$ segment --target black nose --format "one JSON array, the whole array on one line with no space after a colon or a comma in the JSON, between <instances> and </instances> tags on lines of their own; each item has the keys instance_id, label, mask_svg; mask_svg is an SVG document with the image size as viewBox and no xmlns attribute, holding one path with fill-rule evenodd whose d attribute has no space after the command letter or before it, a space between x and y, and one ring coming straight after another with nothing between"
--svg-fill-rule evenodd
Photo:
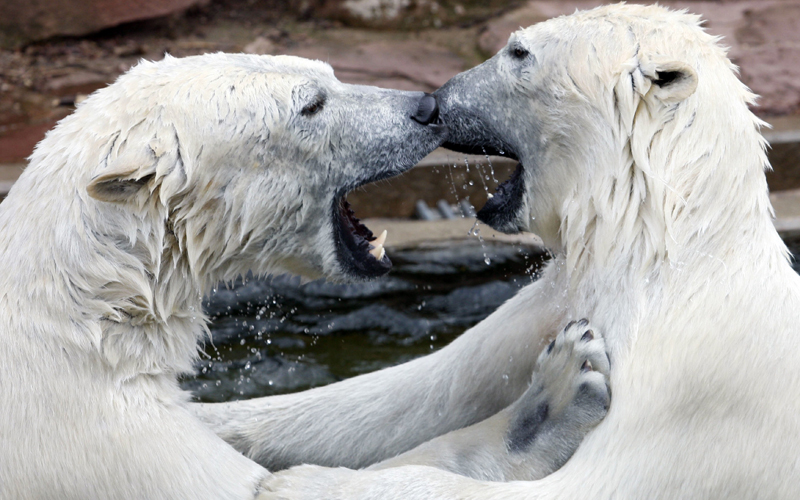
<instances>
[{"instance_id":1,"label":"black nose","mask_svg":"<svg viewBox=\"0 0 800 500\"><path fill-rule=\"evenodd\" d=\"M415 114L411 118L421 124L426 125L433 123L439 118L439 109L437 99L431 94L425 94L420 100L418 104L418 108Z\"/></svg>"}]
</instances>

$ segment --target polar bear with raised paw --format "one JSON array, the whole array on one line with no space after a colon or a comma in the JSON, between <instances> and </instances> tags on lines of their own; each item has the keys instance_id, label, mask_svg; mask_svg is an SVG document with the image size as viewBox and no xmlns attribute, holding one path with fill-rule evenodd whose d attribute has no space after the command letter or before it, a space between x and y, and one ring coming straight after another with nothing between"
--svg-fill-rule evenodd
<instances>
[{"instance_id":1,"label":"polar bear with raised paw","mask_svg":"<svg viewBox=\"0 0 800 500\"><path fill-rule=\"evenodd\" d=\"M446 348L410 363L303 393L240 405L198 408L208 422L239 411L237 422L219 426L221 435L259 461L286 465L315 461L340 468L303 465L273 475L269 499L555 499L794 498L800 488L800 279L790 266L786 247L775 230L764 171L768 166L760 122L747 107L756 99L740 81L719 40L702 30L699 17L658 7L622 4L559 17L512 34L506 47L485 63L457 76L434 94L449 132L447 147L467 152L484 150L518 159L521 165L479 213L481 220L505 232L528 230L538 233L555 255L538 280ZM554 331L570 319L586 317L602 333L611 362L609 382L614 395L607 415L586 436L563 467L537 481L491 482L458 460L476 458L457 450L492 449L497 460L538 432L520 430L516 442L492 425L507 408L520 408L519 423L533 403L528 385L536 360ZM352 469L391 458L434 438L447 444L416 455L419 463L369 470ZM541 419L530 412L533 430Z\"/></svg>"},{"instance_id":2,"label":"polar bear with raised paw","mask_svg":"<svg viewBox=\"0 0 800 500\"><path fill-rule=\"evenodd\" d=\"M443 142L447 129L437 120L435 100L419 92L402 92L341 84L327 64L298 58L219 54L140 63L114 84L93 94L39 143L28 166L0 207L0 499L252 499L260 494L270 473L226 444L191 413L187 394L179 389L177 376L192 371L200 340L208 334L200 300L210 284L253 270L257 273L288 271L305 276L345 281L365 280L385 274L392 265L382 246L386 235L376 238L353 214L344 198L348 190L404 172Z\"/></svg>"}]
</instances>

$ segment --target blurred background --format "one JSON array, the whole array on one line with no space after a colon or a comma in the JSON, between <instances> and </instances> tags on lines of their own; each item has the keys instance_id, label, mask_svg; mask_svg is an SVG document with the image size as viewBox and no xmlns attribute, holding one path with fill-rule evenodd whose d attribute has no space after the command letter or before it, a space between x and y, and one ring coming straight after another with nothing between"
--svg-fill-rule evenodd
<instances>
[{"instance_id":1,"label":"blurred background","mask_svg":"<svg viewBox=\"0 0 800 500\"><path fill-rule=\"evenodd\" d=\"M222 51L261 54L291 54L329 62L341 81L431 92L459 72L486 60L504 45L512 31L553 17L603 4L598 1L512 0L0 0L0 197L4 196L25 167L25 159L42 136L91 92L107 85L139 60ZM365 188L347 197L374 232L389 229L388 251L396 266L389 278L373 284L345 286L317 282L302 286L293 278L247 279L218 286L205 300L212 321L213 342L206 345L195 376L182 381L200 400L221 401L300 390L399 363L438 349L483 318L533 279L548 255L533 235L506 237L474 223L474 206L481 207L490 191L515 167L507 160L437 151L404 176ZM703 15L708 32L723 36L731 58L740 68L740 77L761 98L754 111L774 127L765 133L772 146L769 155L774 171L767 174L779 229L794 252L800 223L800 0L667 1L659 4Z\"/></svg>"}]
</instances>

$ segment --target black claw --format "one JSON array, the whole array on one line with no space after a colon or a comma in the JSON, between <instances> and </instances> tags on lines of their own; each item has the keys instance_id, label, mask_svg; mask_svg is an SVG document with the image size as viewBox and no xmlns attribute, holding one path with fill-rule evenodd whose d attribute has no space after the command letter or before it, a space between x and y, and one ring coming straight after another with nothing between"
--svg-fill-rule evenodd
<instances>
[{"instance_id":1,"label":"black claw","mask_svg":"<svg viewBox=\"0 0 800 500\"><path fill-rule=\"evenodd\" d=\"M579 326L587 326L589 323L588 319L584 318L579 321Z\"/></svg>"},{"instance_id":2,"label":"black claw","mask_svg":"<svg viewBox=\"0 0 800 500\"><path fill-rule=\"evenodd\" d=\"M565 326L564 331L568 330L569 329L578 322L574 320L572 321L571 321Z\"/></svg>"},{"instance_id":3,"label":"black claw","mask_svg":"<svg viewBox=\"0 0 800 500\"><path fill-rule=\"evenodd\" d=\"M553 349L555 344L555 340L554 340L548 345L547 350L547 352L548 354L552 352Z\"/></svg>"},{"instance_id":4,"label":"black claw","mask_svg":"<svg viewBox=\"0 0 800 500\"><path fill-rule=\"evenodd\" d=\"M582 341L590 341L594 339L593 331L591 330L587 330L583 335L581 338Z\"/></svg>"}]
</instances>

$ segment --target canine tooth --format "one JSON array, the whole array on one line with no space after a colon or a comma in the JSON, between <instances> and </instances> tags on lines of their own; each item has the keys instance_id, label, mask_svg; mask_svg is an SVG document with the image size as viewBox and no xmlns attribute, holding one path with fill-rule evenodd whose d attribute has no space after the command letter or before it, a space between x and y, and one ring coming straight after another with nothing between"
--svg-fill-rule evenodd
<instances>
[{"instance_id":1,"label":"canine tooth","mask_svg":"<svg viewBox=\"0 0 800 500\"><path fill-rule=\"evenodd\" d=\"M372 242L371 243L377 247L379 245L384 245L385 242L388 234L388 230L384 230L377 239Z\"/></svg>"},{"instance_id":2,"label":"canine tooth","mask_svg":"<svg viewBox=\"0 0 800 500\"><path fill-rule=\"evenodd\" d=\"M491 199L495 196L491 193L487 193L488 199Z\"/></svg>"},{"instance_id":3,"label":"canine tooth","mask_svg":"<svg viewBox=\"0 0 800 500\"><path fill-rule=\"evenodd\" d=\"M385 251L383 247L383 245L379 244L372 249L368 251L372 256L378 260L382 259L385 253Z\"/></svg>"}]
</instances>

